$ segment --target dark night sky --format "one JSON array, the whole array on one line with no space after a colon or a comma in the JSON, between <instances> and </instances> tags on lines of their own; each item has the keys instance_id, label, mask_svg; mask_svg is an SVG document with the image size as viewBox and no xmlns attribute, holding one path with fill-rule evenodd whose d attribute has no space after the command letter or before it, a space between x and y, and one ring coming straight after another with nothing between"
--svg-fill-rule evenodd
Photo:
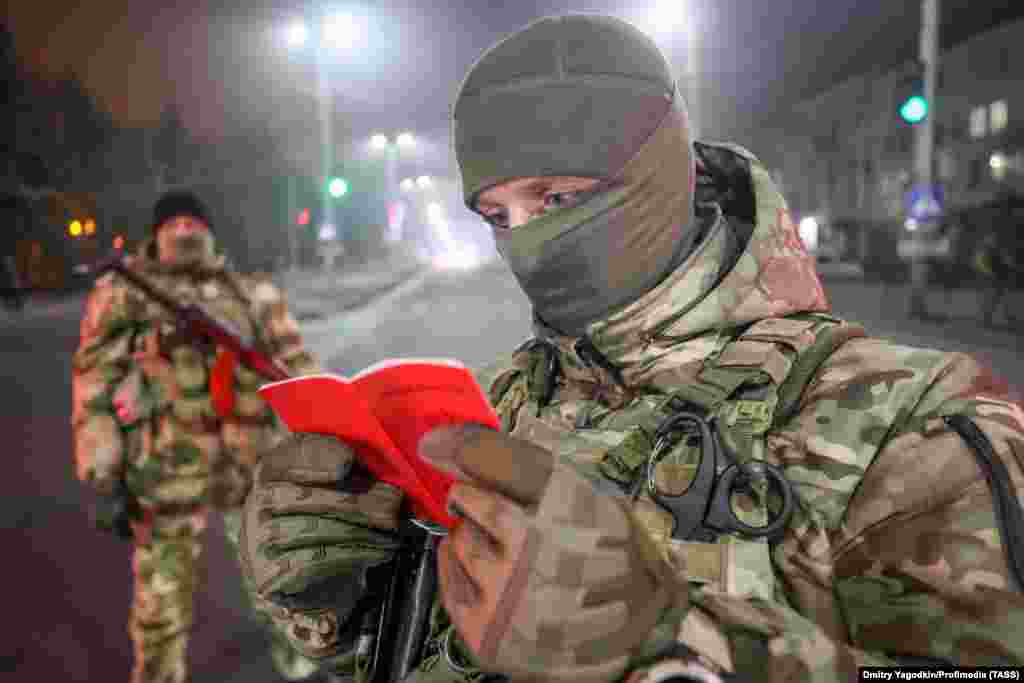
<instances>
[{"instance_id":1,"label":"dark night sky","mask_svg":"<svg viewBox=\"0 0 1024 683\"><path fill-rule=\"evenodd\" d=\"M178 101L189 126L199 133L217 134L242 117L272 121L278 128L306 127L314 86L311 67L269 40L270 29L303 7L296 2L184 2L166 3L113 0L8 0L5 13L20 54L42 73L59 74L72 69L122 123L151 122L167 102ZM913 0L696 0L685 4L700 16L703 108L717 123L708 133L723 136L792 99L822 89L834 80L879 66L893 65L916 56L920 2ZM561 11L603 11L640 21L655 1L599 0L587 2L452 0L432 4L415 0L386 0L361 6L336 2L336 6L368 14L365 46L336 59L331 72L341 107L353 112L352 130L384 125L435 130L444 129L450 101L465 71L490 43L536 17ZM1024 16L1024 3L1001 0L943 0L943 44L952 44L1001 20ZM659 40L679 69L686 54L682 45L668 37Z\"/></svg>"}]
</instances>

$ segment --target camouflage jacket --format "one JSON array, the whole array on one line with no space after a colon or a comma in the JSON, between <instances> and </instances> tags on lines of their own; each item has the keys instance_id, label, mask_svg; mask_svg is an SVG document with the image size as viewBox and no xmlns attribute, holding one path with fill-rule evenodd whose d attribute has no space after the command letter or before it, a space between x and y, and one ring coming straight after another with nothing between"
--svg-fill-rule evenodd
<instances>
[{"instance_id":1,"label":"camouflage jacket","mask_svg":"<svg viewBox=\"0 0 1024 683\"><path fill-rule=\"evenodd\" d=\"M250 471L263 449L281 436L281 427L255 391L264 380L240 365L235 366L233 416L223 420L211 404L210 377L217 349L205 348L180 333L171 314L112 272L99 279L89 296L81 326L81 340L73 361L73 404L72 421L77 478L107 492L120 476L143 505L158 510L188 510L207 503L223 506L237 505L247 491ZM190 269L172 268L155 261L154 244L148 241L131 260L131 265L163 291L186 303L197 303L247 341L279 360L297 375L318 371L316 361L303 346L298 326L278 288L265 277L239 275L225 266L223 255Z\"/></svg>"},{"instance_id":2,"label":"camouflage jacket","mask_svg":"<svg viewBox=\"0 0 1024 683\"><path fill-rule=\"evenodd\" d=\"M679 580L689 586L689 601L666 610L621 678L629 683L664 680L695 664L750 681L856 681L858 666L934 661L971 665L1024 663L1020 498L1024 490L1024 411L1007 398L1007 389L968 355L895 345L830 315L826 295L783 200L766 171L747 151L727 145L699 145L698 209L707 231L695 252L661 284L628 307L590 326L583 338L563 338L538 323L535 338L505 360L478 374L508 432L546 447L612 495L636 493L634 510L679 569ZM762 371L773 404L745 430L722 427L723 437L740 459L764 461L780 468L795 489L795 511L783 535L772 543L722 536L713 542L671 539L671 518L635 483L656 441L653 430L673 398L695 399L719 378L719 398L732 392L728 377ZM419 683L477 680L480 673L437 604L426 654L412 680ZM297 612L282 615L280 624L300 651L313 652L314 624ZM721 401L716 409L720 424L742 423L742 399ZM320 662L337 673L351 675L357 661L349 650ZM696 454L686 439L675 445L683 474L692 473ZM969 441L951 426L956 415L978 428ZM752 525L765 511L740 500L740 514Z\"/></svg>"},{"instance_id":3,"label":"camouflage jacket","mask_svg":"<svg viewBox=\"0 0 1024 683\"><path fill-rule=\"evenodd\" d=\"M761 437L732 445L741 455L778 465L795 487L797 509L782 539L772 544L724 537L713 543L671 541L671 517L642 493L634 509L670 553L680 555L690 587L690 605L667 612L624 677L630 681L657 680L685 666L672 652L697 651L712 668L739 674L742 680L856 681L858 666L939 660L963 665L1024 664L1024 588L1010 567L1009 545L1015 538L1019 573L1024 530L1003 522L1024 498L1024 411L1008 399L1006 387L968 355L907 347L871 337L829 315L826 295L784 202L765 169L748 152L734 146L697 146L703 163L730 186L728 193L705 187L705 196L722 210L699 249L663 283L629 307L593 325L581 339L563 338L537 324L537 337L555 351L556 382L527 345L506 362L481 373L507 431L544 446L573 463L598 486L617 490L635 485L636 450L649 454L651 417L667 396L685 395L706 366L759 367L784 387L794 354L808 350L825 327L836 331L827 350L798 382L798 392ZM968 417L991 450L995 473L981 466L971 446L945 419L955 415ZM425 679L444 679L444 656L426 661ZM734 330L747 330L738 342L721 342Z\"/></svg>"}]
</instances>

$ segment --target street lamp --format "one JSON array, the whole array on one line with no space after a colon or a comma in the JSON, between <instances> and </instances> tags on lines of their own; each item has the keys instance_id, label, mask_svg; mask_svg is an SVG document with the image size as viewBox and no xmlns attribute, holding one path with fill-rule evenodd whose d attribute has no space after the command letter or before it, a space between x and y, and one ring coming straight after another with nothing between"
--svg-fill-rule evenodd
<instances>
[{"instance_id":1,"label":"street lamp","mask_svg":"<svg viewBox=\"0 0 1024 683\"><path fill-rule=\"evenodd\" d=\"M444 216L444 211L442 205L438 202L434 201L427 204L426 209L427 217L430 222L435 224L443 222Z\"/></svg>"},{"instance_id":2,"label":"street lamp","mask_svg":"<svg viewBox=\"0 0 1024 683\"><path fill-rule=\"evenodd\" d=\"M285 30L285 36L286 44L291 48L296 49L304 46L308 38L308 30L304 22L297 20L289 24Z\"/></svg>"},{"instance_id":3,"label":"street lamp","mask_svg":"<svg viewBox=\"0 0 1024 683\"><path fill-rule=\"evenodd\" d=\"M425 175L420 175L416 180L416 185L421 189L426 189L432 186L432 180L429 176Z\"/></svg>"},{"instance_id":4,"label":"street lamp","mask_svg":"<svg viewBox=\"0 0 1024 683\"><path fill-rule=\"evenodd\" d=\"M318 90L319 118L321 137L320 178L321 219L324 226L335 226L331 179L334 165L334 154L332 134L333 99L326 54L327 50L335 51L354 46L358 39L359 27L352 16L341 13L321 17L316 33L318 38L312 46L315 58ZM310 39L310 31L303 20L294 20L285 27L285 42L293 51L303 48ZM297 245L293 239L292 246L293 266L296 259ZM294 188L289 188L289 196L294 197ZM342 189L334 184L333 191ZM294 178L289 178L290 183L294 183Z\"/></svg>"},{"instance_id":5,"label":"street lamp","mask_svg":"<svg viewBox=\"0 0 1024 683\"><path fill-rule=\"evenodd\" d=\"M346 14L337 14L329 17L324 22L322 34L322 39L325 44L335 49L350 47L358 37L358 28L353 18Z\"/></svg>"},{"instance_id":6,"label":"street lamp","mask_svg":"<svg viewBox=\"0 0 1024 683\"><path fill-rule=\"evenodd\" d=\"M399 154L400 150L409 150L416 147L417 141L415 135L408 131L403 131L391 137L382 133L377 133L371 136L369 143L372 150L384 152L386 164L386 177L389 207L395 206L399 190L408 193L414 189L414 181L408 178L398 182L396 177ZM390 239L395 240L400 239L402 218L403 213L398 212L393 215L400 216L394 222L398 227L391 226L392 231Z\"/></svg>"},{"instance_id":7,"label":"street lamp","mask_svg":"<svg viewBox=\"0 0 1024 683\"><path fill-rule=\"evenodd\" d=\"M799 224L798 230L801 241L807 249L813 252L817 250L819 238L819 222L814 216L807 216L802 219Z\"/></svg>"}]
</instances>

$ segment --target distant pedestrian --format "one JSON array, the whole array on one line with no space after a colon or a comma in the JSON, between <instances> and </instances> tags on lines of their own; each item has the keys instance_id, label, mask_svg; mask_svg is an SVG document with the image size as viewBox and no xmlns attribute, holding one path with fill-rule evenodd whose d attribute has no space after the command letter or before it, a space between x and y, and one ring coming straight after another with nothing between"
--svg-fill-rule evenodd
<instances>
[{"instance_id":1,"label":"distant pedestrian","mask_svg":"<svg viewBox=\"0 0 1024 683\"><path fill-rule=\"evenodd\" d=\"M908 261L910 278L910 289L908 315L912 318L929 321L937 318L930 311L927 304L929 291L934 275L934 257L938 241L938 224L931 221L920 221L908 240L901 244L901 257Z\"/></svg>"},{"instance_id":2,"label":"distant pedestrian","mask_svg":"<svg viewBox=\"0 0 1024 683\"><path fill-rule=\"evenodd\" d=\"M23 281L17 266L16 255L17 245L27 231L28 220L27 209L22 200L13 195L5 195L0 200L0 297L8 310L19 311L24 308L25 291Z\"/></svg>"},{"instance_id":3,"label":"distant pedestrian","mask_svg":"<svg viewBox=\"0 0 1024 683\"><path fill-rule=\"evenodd\" d=\"M960 257L964 230L958 216L952 215L943 220L939 228L936 244L931 259L930 272L930 278L933 288L940 289L944 292L944 304L942 318L948 318L953 310L953 301L955 292L961 285L962 271Z\"/></svg>"},{"instance_id":4,"label":"distant pedestrian","mask_svg":"<svg viewBox=\"0 0 1024 683\"><path fill-rule=\"evenodd\" d=\"M1024 248L1022 248L1020 232L1024 225L1019 210L1015 211L1011 200L1007 198L1000 208L998 216L976 248L972 265L983 278L982 293L982 317L984 325L991 328L996 326L997 314L1003 309L1006 321L1016 326L1020 321L1004 303L1011 291L1019 288L1024 279Z\"/></svg>"}]
</instances>

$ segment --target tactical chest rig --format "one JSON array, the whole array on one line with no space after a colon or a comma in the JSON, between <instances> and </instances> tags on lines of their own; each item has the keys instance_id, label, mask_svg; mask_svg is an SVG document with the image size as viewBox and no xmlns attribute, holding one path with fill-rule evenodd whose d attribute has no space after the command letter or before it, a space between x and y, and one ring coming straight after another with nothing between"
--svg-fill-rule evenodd
<instances>
[{"instance_id":1,"label":"tactical chest rig","mask_svg":"<svg viewBox=\"0 0 1024 683\"><path fill-rule=\"evenodd\" d=\"M760 321L744 327L718 333L713 352L702 361L670 369L634 390L637 395L620 411L608 413L597 425L576 425L578 434L596 434L607 428L601 439L614 442L595 463L602 479L613 483L634 501L634 510L669 553L685 552L687 579L731 593L774 597L774 576L769 557L769 543L780 537L795 505L792 487L767 454L766 443L770 431L797 413L801 395L819 366L845 341L865 335L862 328L822 314L804 314ZM559 381L563 382L556 349L544 341L532 340L520 350L525 391L509 392L513 377L495 384L492 394L501 415L518 415L527 420L540 419L555 397Z\"/></svg>"}]
</instances>

